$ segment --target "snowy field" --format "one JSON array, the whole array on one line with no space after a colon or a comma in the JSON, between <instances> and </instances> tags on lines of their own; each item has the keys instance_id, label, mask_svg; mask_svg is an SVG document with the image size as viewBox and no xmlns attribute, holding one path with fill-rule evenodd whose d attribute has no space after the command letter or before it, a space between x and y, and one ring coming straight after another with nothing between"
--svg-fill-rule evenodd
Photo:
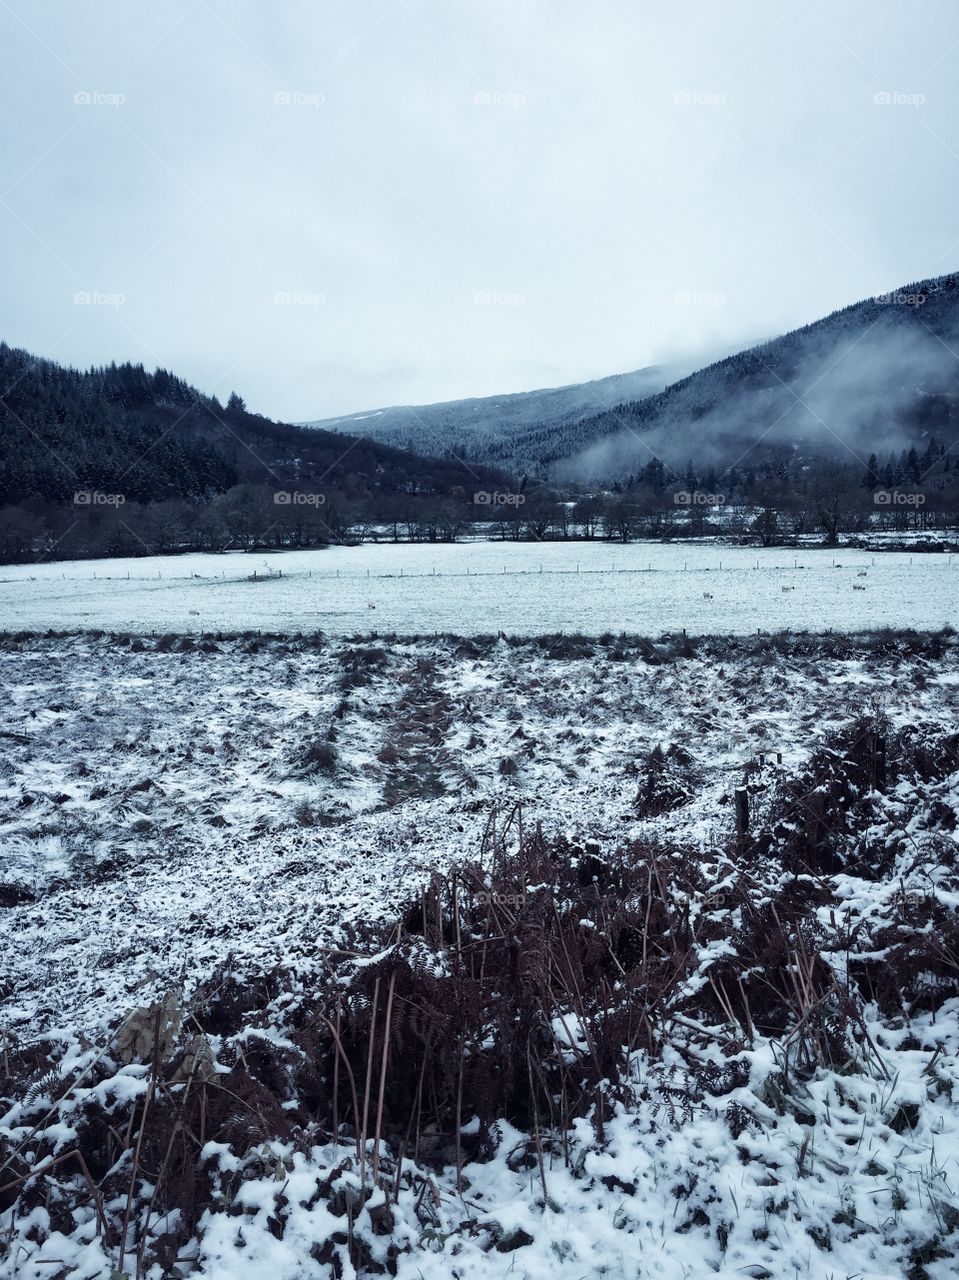
<instances>
[{"instance_id":1,"label":"snowy field","mask_svg":"<svg viewBox=\"0 0 959 1280\"><path fill-rule=\"evenodd\" d=\"M693 545L486 542L457 544L387 544L272 554L210 554L12 566L0 569L0 626L9 631L102 629L147 634L256 630L347 635L374 630L405 635L438 633L535 635L554 631L717 634L793 629L854 631L888 626L934 629L956 622L959 611L959 580L954 555L742 548Z\"/></svg>"},{"instance_id":2,"label":"snowy field","mask_svg":"<svg viewBox=\"0 0 959 1280\"><path fill-rule=\"evenodd\" d=\"M949 646L936 666L894 648L886 658L866 657L855 647L824 658L820 641L797 642L798 656L766 654L737 658L740 642L707 642L701 655L672 661L618 641L569 647L493 641L478 646L445 639L397 643L330 641L115 642L79 636L29 639L0 646L0 679L5 709L0 741L0 883L24 889L30 901L2 912L1 969L12 981L0 994L6 1022L78 1019L88 1027L105 1025L134 993L157 994L186 971L194 983L211 973L227 951L254 966L312 954L346 920L388 914L432 872L476 851L492 807L523 800L531 817L572 838L622 842L655 832L711 848L730 821L730 782L758 755L781 754L780 772L799 768L814 746L857 716L881 708L897 725L917 723L946 732L959 723L959 649ZM638 818L633 805L638 763L657 747L689 752L689 803L651 823Z\"/></svg>"},{"instance_id":3,"label":"snowy field","mask_svg":"<svg viewBox=\"0 0 959 1280\"><path fill-rule=\"evenodd\" d=\"M14 1174L85 1149L101 1199L70 1162L33 1176L18 1208L0 1199L0 1273L23 1280L99 1280L118 1273L120 1223L131 1242L122 1274L153 1280L295 1280L394 1273L403 1280L786 1277L946 1280L954 1275L959 1219L959 963L956 959L959 651L954 640L812 639L675 644L424 640L378 646L375 641L72 637L0 640L4 718L0 740L0 1032L7 1080L0 1089L0 1155ZM519 800L527 827L609 856L633 840L659 849L663 877L686 855L709 891L694 907L685 981L664 1004L661 1052L635 1054L632 1104L611 1104L602 1137L587 1119L533 1138L503 1120L490 1138L495 1150L456 1169L386 1147L377 1191L301 1095L304 1001L330 974L332 948L348 944L351 927L392 921L432 874L476 859L493 815L501 825ZM817 969L796 963L795 983L817 983L800 1026L762 1032L697 1002L736 958L751 910L788 909L798 893ZM744 873L735 863L733 789L747 780L756 824L770 823L800 781L800 805L777 831L787 844L822 790L840 866L803 877L770 850ZM206 1207L194 1226L155 1194L166 1142L133 1154L153 1071L166 1073L155 1110L187 1096L201 1064L204 1100L186 1158ZM831 790L862 716L886 727L889 777L883 794L856 785L841 802ZM162 1060L116 1036L166 997L178 1013ZM266 1002L232 1030L206 1022L209 994L230 980L243 992L267 988ZM842 1058L800 1061L805 1022ZM891 966L905 985L870 1002L870 974ZM742 958L741 981L758 991L777 975ZM221 1101L242 1095L232 1127L215 1127ZM773 572L723 569L760 589ZM283 1125L266 1129L262 1109L277 1106ZM372 551L343 553L355 573ZM863 1020L847 1015L862 982ZM734 1083L695 1084L732 1070ZM845 557L836 581L857 581ZM939 559L915 572L948 574ZM561 607L563 579L547 578ZM815 757L822 781L805 776Z\"/></svg>"}]
</instances>

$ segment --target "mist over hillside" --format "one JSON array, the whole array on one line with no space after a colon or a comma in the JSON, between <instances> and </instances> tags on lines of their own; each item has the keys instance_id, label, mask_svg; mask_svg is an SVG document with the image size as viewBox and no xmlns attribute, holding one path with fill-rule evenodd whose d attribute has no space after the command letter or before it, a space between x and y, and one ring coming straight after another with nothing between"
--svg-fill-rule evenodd
<instances>
[{"instance_id":1,"label":"mist over hillside","mask_svg":"<svg viewBox=\"0 0 959 1280\"><path fill-rule=\"evenodd\" d=\"M581 443L576 424L590 416L627 401L637 401L662 391L672 382L695 368L694 361L651 366L578 384L497 396L476 398L416 406L395 406L341 417L318 420L305 424L318 430L341 431L438 457L452 456L518 473L545 473L552 464L569 456Z\"/></svg>"},{"instance_id":2,"label":"mist over hillside","mask_svg":"<svg viewBox=\"0 0 959 1280\"><path fill-rule=\"evenodd\" d=\"M311 423L312 428L348 432L438 457L456 457L572 487L625 483L655 458L681 473L691 460L698 470L722 472L746 459L760 467L830 458L865 463L871 454L882 457L915 447L922 453L933 440L949 449L959 436L959 276L949 275L904 286L891 293L860 301L815 322L692 371L677 364L659 365L563 388L421 406L401 406Z\"/></svg>"},{"instance_id":3,"label":"mist over hillside","mask_svg":"<svg viewBox=\"0 0 959 1280\"><path fill-rule=\"evenodd\" d=\"M632 473L655 457L676 468L692 458L699 469L733 467L747 455L752 463L832 455L845 462L927 446L933 438L949 449L959 437L959 276L949 275L904 286L890 294L856 303L812 324L719 361L679 381L654 396L628 402L582 420L574 426L584 445L554 466L554 478L571 482L610 481Z\"/></svg>"}]
</instances>

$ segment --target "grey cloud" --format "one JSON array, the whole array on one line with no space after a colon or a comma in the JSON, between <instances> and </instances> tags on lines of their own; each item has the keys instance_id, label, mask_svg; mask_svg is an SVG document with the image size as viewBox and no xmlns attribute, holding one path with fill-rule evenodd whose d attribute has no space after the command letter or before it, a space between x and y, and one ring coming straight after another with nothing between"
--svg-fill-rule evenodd
<instances>
[{"instance_id":1,"label":"grey cloud","mask_svg":"<svg viewBox=\"0 0 959 1280\"><path fill-rule=\"evenodd\" d=\"M789 328L853 299L952 267L957 165L951 142L958 90L946 52L959 37L959 14L952 0L927 0L921 16L894 0L811 1L759 0L667 6L616 0L598 7L543 0L516 3L343 3L161 0L149 6L11 0L0 9L0 36L6 56L0 220L5 267L0 332L8 342L81 365L123 358L163 364L222 396L235 384L260 412L298 420L372 408L561 384L660 362L700 346L726 347ZM76 308L77 291L125 295L123 306ZM324 296L321 305L275 305L282 293ZM523 305L476 305L482 293L523 297ZM677 304L681 293L722 299L721 304Z\"/></svg>"}]
</instances>

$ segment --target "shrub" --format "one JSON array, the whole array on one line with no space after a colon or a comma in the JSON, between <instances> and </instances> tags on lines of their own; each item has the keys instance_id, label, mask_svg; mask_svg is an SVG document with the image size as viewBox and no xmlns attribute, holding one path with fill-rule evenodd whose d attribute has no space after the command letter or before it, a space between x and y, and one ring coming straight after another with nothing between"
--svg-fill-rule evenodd
<instances>
[{"instance_id":1,"label":"shrub","mask_svg":"<svg viewBox=\"0 0 959 1280\"><path fill-rule=\"evenodd\" d=\"M644 819L653 818L674 810L690 800L693 794L690 769L691 757L684 749L673 743L666 752L658 743L646 760L636 799L636 808L638 816Z\"/></svg>"},{"instance_id":2,"label":"shrub","mask_svg":"<svg viewBox=\"0 0 959 1280\"><path fill-rule=\"evenodd\" d=\"M340 679L340 686L345 692L370 685L376 675L381 673L387 668L389 661L387 651L377 647L357 647L343 650L340 656L340 662L343 669Z\"/></svg>"},{"instance_id":3,"label":"shrub","mask_svg":"<svg viewBox=\"0 0 959 1280\"><path fill-rule=\"evenodd\" d=\"M329 740L320 738L310 741L303 750L300 759L301 768L308 773L320 773L333 776L337 767L337 757L335 749Z\"/></svg>"}]
</instances>

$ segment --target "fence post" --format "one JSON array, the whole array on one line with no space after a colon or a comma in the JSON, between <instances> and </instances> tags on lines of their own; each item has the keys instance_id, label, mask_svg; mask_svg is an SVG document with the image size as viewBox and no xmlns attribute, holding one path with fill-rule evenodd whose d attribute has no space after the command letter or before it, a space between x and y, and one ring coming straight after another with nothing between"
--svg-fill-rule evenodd
<instances>
[{"instance_id":1,"label":"fence post","mask_svg":"<svg viewBox=\"0 0 959 1280\"><path fill-rule=\"evenodd\" d=\"M737 841L738 847L741 852L744 848L749 829L749 805L748 792L745 787L738 787L735 791L735 798Z\"/></svg>"},{"instance_id":2,"label":"fence post","mask_svg":"<svg viewBox=\"0 0 959 1280\"><path fill-rule=\"evenodd\" d=\"M885 740L882 736L876 735L872 757L874 784L877 791L884 792L886 785L886 747Z\"/></svg>"}]
</instances>

